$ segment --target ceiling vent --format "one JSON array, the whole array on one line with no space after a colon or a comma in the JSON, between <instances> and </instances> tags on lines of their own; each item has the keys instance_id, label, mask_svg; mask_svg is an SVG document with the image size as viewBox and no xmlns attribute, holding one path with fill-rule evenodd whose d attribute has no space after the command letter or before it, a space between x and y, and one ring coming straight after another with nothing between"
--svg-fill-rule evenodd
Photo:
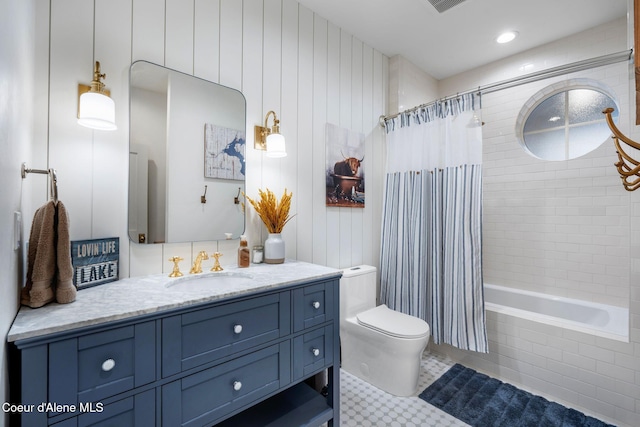
<instances>
[{"instance_id":1,"label":"ceiling vent","mask_svg":"<svg viewBox=\"0 0 640 427\"><path fill-rule=\"evenodd\" d=\"M455 6L459 5L459 4L464 2L466 0L428 0L436 10L440 13L442 13L450 9Z\"/></svg>"}]
</instances>

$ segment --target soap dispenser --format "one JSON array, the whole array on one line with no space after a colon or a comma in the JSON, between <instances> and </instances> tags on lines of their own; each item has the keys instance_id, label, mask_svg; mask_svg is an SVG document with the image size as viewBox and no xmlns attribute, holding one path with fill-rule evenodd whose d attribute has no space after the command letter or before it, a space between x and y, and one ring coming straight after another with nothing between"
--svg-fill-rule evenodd
<instances>
[{"instance_id":1,"label":"soap dispenser","mask_svg":"<svg viewBox=\"0 0 640 427\"><path fill-rule=\"evenodd\" d=\"M238 249L238 267L244 268L245 267L249 267L250 263L250 252L247 241L245 235L240 235L240 246Z\"/></svg>"}]
</instances>

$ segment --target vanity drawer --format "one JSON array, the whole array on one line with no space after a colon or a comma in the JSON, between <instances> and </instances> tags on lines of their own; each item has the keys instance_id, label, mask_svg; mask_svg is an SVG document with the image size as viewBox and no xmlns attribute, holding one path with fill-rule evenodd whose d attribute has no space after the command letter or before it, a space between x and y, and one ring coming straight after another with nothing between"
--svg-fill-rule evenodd
<instances>
[{"instance_id":1,"label":"vanity drawer","mask_svg":"<svg viewBox=\"0 0 640 427\"><path fill-rule=\"evenodd\" d=\"M85 413L78 416L52 425L52 427L80 427L103 426L133 427L144 426L156 426L155 417L156 417L155 402L155 390L153 389L103 406L94 406L94 412L90 413Z\"/></svg>"},{"instance_id":2,"label":"vanity drawer","mask_svg":"<svg viewBox=\"0 0 640 427\"><path fill-rule=\"evenodd\" d=\"M301 379L330 365L333 363L333 325L328 325L323 328L317 329L294 338L293 343L293 376L294 380Z\"/></svg>"},{"instance_id":3,"label":"vanity drawer","mask_svg":"<svg viewBox=\"0 0 640 427\"><path fill-rule=\"evenodd\" d=\"M162 426L208 426L276 391L291 382L290 367L290 342L286 341L188 376L163 386L162 391Z\"/></svg>"},{"instance_id":4,"label":"vanity drawer","mask_svg":"<svg viewBox=\"0 0 640 427\"><path fill-rule=\"evenodd\" d=\"M49 344L49 375L49 401L61 404L72 404L77 406L90 402L98 402L103 399L151 382L155 380L156 366L155 323L152 321L71 338ZM50 417L57 414L50 412Z\"/></svg>"},{"instance_id":5,"label":"vanity drawer","mask_svg":"<svg viewBox=\"0 0 640 427\"><path fill-rule=\"evenodd\" d=\"M290 334L290 292L286 291L195 311L171 317L163 320L162 339L162 376L166 377L233 354Z\"/></svg>"},{"instance_id":6,"label":"vanity drawer","mask_svg":"<svg viewBox=\"0 0 640 427\"><path fill-rule=\"evenodd\" d=\"M323 323L333 319L333 292L334 282L326 282L293 290L293 296L294 302L294 331L297 332Z\"/></svg>"}]
</instances>

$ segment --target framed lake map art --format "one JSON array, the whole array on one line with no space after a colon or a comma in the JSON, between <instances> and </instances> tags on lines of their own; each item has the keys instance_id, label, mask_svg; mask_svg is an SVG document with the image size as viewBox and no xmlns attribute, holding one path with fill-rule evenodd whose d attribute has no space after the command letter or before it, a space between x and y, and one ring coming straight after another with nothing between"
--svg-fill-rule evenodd
<instances>
[{"instance_id":1,"label":"framed lake map art","mask_svg":"<svg viewBox=\"0 0 640 427\"><path fill-rule=\"evenodd\" d=\"M223 127L208 123L205 124L204 159L205 163L204 168L204 174L205 178L215 178L245 181L245 131Z\"/></svg>"}]
</instances>

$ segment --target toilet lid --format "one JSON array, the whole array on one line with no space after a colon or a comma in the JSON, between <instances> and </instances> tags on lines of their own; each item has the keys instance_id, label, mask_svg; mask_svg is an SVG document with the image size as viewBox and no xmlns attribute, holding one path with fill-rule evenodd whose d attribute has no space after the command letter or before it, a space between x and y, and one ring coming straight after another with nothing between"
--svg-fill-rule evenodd
<instances>
[{"instance_id":1,"label":"toilet lid","mask_svg":"<svg viewBox=\"0 0 640 427\"><path fill-rule=\"evenodd\" d=\"M392 336L402 338L415 338L422 337L429 334L429 325L422 319L392 310L384 304L363 312L356 315L359 324Z\"/></svg>"}]
</instances>

